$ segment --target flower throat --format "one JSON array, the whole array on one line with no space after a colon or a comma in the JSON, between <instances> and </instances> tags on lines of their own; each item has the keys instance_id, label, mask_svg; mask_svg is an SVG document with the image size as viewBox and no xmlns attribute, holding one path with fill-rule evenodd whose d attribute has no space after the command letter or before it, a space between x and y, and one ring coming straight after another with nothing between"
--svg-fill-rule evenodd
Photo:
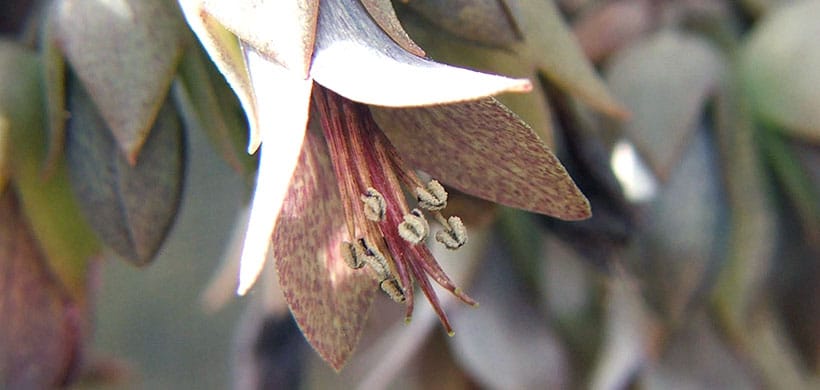
<instances>
[{"instance_id":1,"label":"flower throat","mask_svg":"<svg viewBox=\"0 0 820 390\"><path fill-rule=\"evenodd\" d=\"M346 226L350 241L343 241L339 249L347 264L354 269L367 268L382 290L395 301L407 305L406 320L410 320L413 309L413 281L417 282L438 315L448 334L454 333L429 280L429 277L467 304L478 305L475 301L461 291L445 273L424 243L431 232L426 216L434 218L444 229L435 233L436 240L450 249L458 249L467 242L466 230L460 218L453 216L446 218L441 212L447 205L447 193L438 181L432 180L425 184L402 160L397 151L379 128L366 105L354 102L316 84L311 94L321 119L321 127L327 143L343 206ZM406 201L405 190L416 197L418 207L410 209Z\"/></svg>"}]
</instances>

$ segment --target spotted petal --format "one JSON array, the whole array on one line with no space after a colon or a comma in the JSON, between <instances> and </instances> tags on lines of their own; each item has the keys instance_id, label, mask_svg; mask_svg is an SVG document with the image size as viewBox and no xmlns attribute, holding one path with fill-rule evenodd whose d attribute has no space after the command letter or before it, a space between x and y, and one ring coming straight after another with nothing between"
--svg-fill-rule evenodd
<instances>
[{"instance_id":1,"label":"spotted petal","mask_svg":"<svg viewBox=\"0 0 820 390\"><path fill-rule=\"evenodd\" d=\"M336 369L341 369L357 344L366 316L374 295L376 285L366 272L353 270L347 266L339 251L341 241L347 238L341 202L326 148L321 138L308 132L303 150L277 222L277 226L272 239L272 253L275 259L281 286L294 317L305 336L314 348Z\"/></svg>"},{"instance_id":2,"label":"spotted petal","mask_svg":"<svg viewBox=\"0 0 820 390\"><path fill-rule=\"evenodd\" d=\"M347 98L359 102L383 106L421 106L469 100L501 93L515 91L522 92L531 90L531 85L527 79L515 79L471 71L436 63L409 53L391 39L374 21L358 1L328 0L323 2L320 11L311 74L317 82Z\"/></svg>"},{"instance_id":3,"label":"spotted petal","mask_svg":"<svg viewBox=\"0 0 820 390\"><path fill-rule=\"evenodd\" d=\"M491 201L568 220L576 220L590 217L589 204L561 164L526 124L493 98L456 104L413 108L371 108L377 121L405 159L443 182L460 190Z\"/></svg>"}]
</instances>

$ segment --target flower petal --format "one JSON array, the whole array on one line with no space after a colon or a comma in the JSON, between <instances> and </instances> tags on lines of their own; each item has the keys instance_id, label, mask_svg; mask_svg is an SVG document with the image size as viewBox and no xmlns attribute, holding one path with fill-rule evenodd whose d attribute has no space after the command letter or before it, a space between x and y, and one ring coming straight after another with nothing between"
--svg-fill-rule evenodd
<instances>
[{"instance_id":1,"label":"flower petal","mask_svg":"<svg viewBox=\"0 0 820 390\"><path fill-rule=\"evenodd\" d=\"M568 220L584 219L590 216L589 203L571 179L562 165L526 124L493 98L458 104L403 109L371 107L374 117L405 159L416 167L425 171L441 181L462 191L495 202Z\"/></svg>"},{"instance_id":2,"label":"flower petal","mask_svg":"<svg viewBox=\"0 0 820 390\"><path fill-rule=\"evenodd\" d=\"M333 172L323 140L308 132L305 143L272 239L272 251L275 258L281 286L292 312L304 335L321 356L338 370L343 366L356 346L375 292L376 284L366 272L350 269L342 258L339 249L340 242L347 237L341 203Z\"/></svg>"},{"instance_id":3,"label":"flower petal","mask_svg":"<svg viewBox=\"0 0 820 390\"><path fill-rule=\"evenodd\" d=\"M326 0L320 9L316 41L311 73L318 83L354 101L384 106L421 106L469 100L505 92L525 92L531 89L531 83L525 79L515 79L467 70L436 63L410 54L397 44L377 25L358 1Z\"/></svg>"},{"instance_id":4,"label":"flower petal","mask_svg":"<svg viewBox=\"0 0 820 390\"><path fill-rule=\"evenodd\" d=\"M273 59L285 67L300 74L303 78L307 78L311 55L313 51L319 0L236 0L232 1L216 0L204 0L204 8L229 30L236 34L240 39L248 43L261 53Z\"/></svg>"},{"instance_id":5,"label":"flower petal","mask_svg":"<svg viewBox=\"0 0 820 390\"><path fill-rule=\"evenodd\" d=\"M277 216L282 205L301 150L308 116L309 102L312 80L305 80L287 69L263 56L252 48L244 47L249 76L254 87L255 106L267 108L258 112L259 124L263 143L248 228L245 238L240 263L239 294L244 295L254 283L262 269Z\"/></svg>"},{"instance_id":6,"label":"flower petal","mask_svg":"<svg viewBox=\"0 0 820 390\"><path fill-rule=\"evenodd\" d=\"M133 164L149 132L152 124L168 91L182 53L184 26L179 19L178 11L174 5L165 1L104 1L66 0L59 3L53 20L56 25L55 36L64 50L69 62L83 83L121 147Z\"/></svg>"},{"instance_id":7,"label":"flower petal","mask_svg":"<svg viewBox=\"0 0 820 390\"><path fill-rule=\"evenodd\" d=\"M179 0L179 4L190 27L194 32L209 55L229 84L239 100L247 116L250 128L248 152L252 153L257 150L261 142L261 137L257 117L257 112L249 77L246 71L242 52L239 48L236 37L222 26L209 14L202 7L201 0Z\"/></svg>"}]
</instances>

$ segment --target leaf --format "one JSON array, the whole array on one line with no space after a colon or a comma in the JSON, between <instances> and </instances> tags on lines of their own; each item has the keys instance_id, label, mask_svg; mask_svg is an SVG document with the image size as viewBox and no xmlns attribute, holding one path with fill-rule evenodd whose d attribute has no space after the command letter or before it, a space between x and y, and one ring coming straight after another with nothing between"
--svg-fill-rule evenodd
<instances>
[{"instance_id":1,"label":"leaf","mask_svg":"<svg viewBox=\"0 0 820 390\"><path fill-rule=\"evenodd\" d=\"M515 79L471 71L436 63L409 53L399 46L373 21L359 2L329 0L323 3L320 11L315 50L311 72L317 83L351 100L363 103L385 106L419 106L469 100L505 92L525 92L531 89L530 81L523 79Z\"/></svg>"},{"instance_id":2,"label":"leaf","mask_svg":"<svg viewBox=\"0 0 820 390\"><path fill-rule=\"evenodd\" d=\"M187 49L180 64L179 75L189 98L199 124L206 134L212 145L221 156L223 160L237 172L245 176L251 175L256 167L256 160L246 154L247 142L246 125L241 116L240 109L229 88L220 80L216 71L197 47Z\"/></svg>"},{"instance_id":3,"label":"leaf","mask_svg":"<svg viewBox=\"0 0 820 390\"><path fill-rule=\"evenodd\" d=\"M805 138L816 143L820 142L820 58L820 26L817 22L817 17L820 13L820 0L808 0L781 7L770 14L758 24L741 51L740 62L740 71L743 78L745 92L749 95L755 111L764 119L783 127L788 134Z\"/></svg>"},{"instance_id":4,"label":"leaf","mask_svg":"<svg viewBox=\"0 0 820 390\"><path fill-rule=\"evenodd\" d=\"M629 115L626 109L614 98L589 61L585 56L582 48L564 22L553 1L535 0L521 0L518 5L522 10L519 23L523 32L529 55L549 80L596 109L616 118L625 118Z\"/></svg>"},{"instance_id":5,"label":"leaf","mask_svg":"<svg viewBox=\"0 0 820 390\"><path fill-rule=\"evenodd\" d=\"M459 307L453 311L453 321L458 324L458 334L448 340L458 362L483 388L505 388L535 389L566 388L569 382L567 354L556 334L545 324L547 320L539 314L511 268L511 261L496 241L483 256L488 260L471 288L471 295L481 302L480 308Z\"/></svg>"},{"instance_id":6,"label":"leaf","mask_svg":"<svg viewBox=\"0 0 820 390\"><path fill-rule=\"evenodd\" d=\"M663 31L621 52L613 58L607 70L607 80L611 89L633 112L632 119L622 124L623 131L646 159L653 171L663 179L667 178L676 165L701 116L706 100L713 94L724 71L724 60L712 47L698 38L674 31Z\"/></svg>"},{"instance_id":7,"label":"leaf","mask_svg":"<svg viewBox=\"0 0 820 390\"><path fill-rule=\"evenodd\" d=\"M81 358L84 327L81 308L70 297L59 281L53 275L32 231L21 212L21 207L14 190L9 189L0 193L0 319L0 375L0 387L11 389L36 388L54 388L66 386L77 373Z\"/></svg>"},{"instance_id":8,"label":"leaf","mask_svg":"<svg viewBox=\"0 0 820 390\"><path fill-rule=\"evenodd\" d=\"M195 33L212 60L227 81L239 100L248 119L249 127L248 153L254 153L258 148L261 142L261 131L258 124L258 115L253 90L245 64L244 54L240 48L236 36L226 29L202 8L203 6L201 0L179 0L179 4L191 30Z\"/></svg>"},{"instance_id":9,"label":"leaf","mask_svg":"<svg viewBox=\"0 0 820 390\"><path fill-rule=\"evenodd\" d=\"M298 163L276 223L276 228L271 239L272 246L271 254L275 261L281 287L292 313L304 335L316 351L336 370L340 370L349 358L358 342L375 292L377 283L363 270L353 270L343 261L339 248L342 240L348 240L344 222L342 206L333 172L323 140L308 131Z\"/></svg>"},{"instance_id":10,"label":"leaf","mask_svg":"<svg viewBox=\"0 0 820 390\"><path fill-rule=\"evenodd\" d=\"M623 0L619 1L602 3L588 12L583 13L573 25L573 30L586 56L593 62L597 63L620 49L645 33L652 27L653 20L649 1L643 0Z\"/></svg>"},{"instance_id":11,"label":"leaf","mask_svg":"<svg viewBox=\"0 0 820 390\"><path fill-rule=\"evenodd\" d=\"M286 68L298 74L303 78L307 78L313 52L319 6L320 0L288 0L284 1L248 0L223 1L218 0L204 0L204 9L226 28L260 53L272 59Z\"/></svg>"},{"instance_id":12,"label":"leaf","mask_svg":"<svg viewBox=\"0 0 820 390\"><path fill-rule=\"evenodd\" d=\"M458 37L475 42L481 45L499 48L506 48L524 39L509 7L517 5L497 0L418 0L408 2L408 6L444 30Z\"/></svg>"},{"instance_id":13,"label":"leaf","mask_svg":"<svg viewBox=\"0 0 820 390\"><path fill-rule=\"evenodd\" d=\"M65 89L66 81L65 74L66 70L65 60L57 44L56 29L53 20L55 16L56 3L52 3L46 13L47 20L42 24L43 32L41 39L40 57L42 62L42 76L45 93L45 102L47 116L48 150L44 170L47 175L54 167L62 157L65 139L65 125L67 118L66 101L65 103L66 93Z\"/></svg>"},{"instance_id":14,"label":"leaf","mask_svg":"<svg viewBox=\"0 0 820 390\"><path fill-rule=\"evenodd\" d=\"M99 245L90 229L83 219L70 188L64 162L59 159L48 178L43 177L43 162L46 156L46 134L42 120L44 116L39 75L40 65L34 53L12 43L0 40L0 118L4 117L9 125L9 141L14 147L9 149L12 180L20 196L25 213L49 264L50 268L74 300L84 303L87 283L88 261L99 252Z\"/></svg>"},{"instance_id":15,"label":"leaf","mask_svg":"<svg viewBox=\"0 0 820 390\"><path fill-rule=\"evenodd\" d=\"M85 215L99 237L117 253L136 265L144 265L151 261L163 242L177 213L182 187L185 157L182 131L180 121L170 100L165 100L138 160L132 164L119 148L102 118L79 82L72 78L68 90L68 105L72 115L68 125L66 151L72 185Z\"/></svg>"},{"instance_id":16,"label":"leaf","mask_svg":"<svg viewBox=\"0 0 820 390\"><path fill-rule=\"evenodd\" d=\"M390 108L370 107L375 119L405 160L414 167L423 170L439 180L459 190L494 202L567 220L585 219L590 215L589 203L571 179L562 165L526 124L493 98L455 104L413 108Z\"/></svg>"},{"instance_id":17,"label":"leaf","mask_svg":"<svg viewBox=\"0 0 820 390\"><path fill-rule=\"evenodd\" d=\"M109 1L64 0L59 3L54 19L56 38L63 49L74 72L78 75L114 136L118 145L132 164L137 160L137 156L146 139L168 91L182 53L183 38L183 25L174 3L162 0L124 0L115 2Z\"/></svg>"},{"instance_id":18,"label":"leaf","mask_svg":"<svg viewBox=\"0 0 820 390\"><path fill-rule=\"evenodd\" d=\"M408 35L400 23L390 0L361 0L362 4L381 29L403 48L409 52L417 56L422 57L426 56L424 50L415 43Z\"/></svg>"},{"instance_id":19,"label":"leaf","mask_svg":"<svg viewBox=\"0 0 820 390\"><path fill-rule=\"evenodd\" d=\"M0 113L0 194L4 191L10 175L9 140L10 134L10 122Z\"/></svg>"}]
</instances>

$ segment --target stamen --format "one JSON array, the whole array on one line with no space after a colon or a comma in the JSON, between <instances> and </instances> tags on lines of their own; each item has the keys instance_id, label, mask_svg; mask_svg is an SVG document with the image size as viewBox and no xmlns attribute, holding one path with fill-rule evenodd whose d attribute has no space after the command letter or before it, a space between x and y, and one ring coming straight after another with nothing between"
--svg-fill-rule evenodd
<instances>
[{"instance_id":1,"label":"stamen","mask_svg":"<svg viewBox=\"0 0 820 390\"><path fill-rule=\"evenodd\" d=\"M370 186L360 198L364 205L364 213L366 218L371 221L380 222L384 220L386 210L387 206L384 197L375 189Z\"/></svg>"},{"instance_id":2,"label":"stamen","mask_svg":"<svg viewBox=\"0 0 820 390\"><path fill-rule=\"evenodd\" d=\"M432 211L438 211L443 209L446 207L448 194L440 183L435 180L431 180L426 186L426 188L416 187L416 193L419 207Z\"/></svg>"},{"instance_id":3,"label":"stamen","mask_svg":"<svg viewBox=\"0 0 820 390\"><path fill-rule=\"evenodd\" d=\"M417 209L413 209L410 213L403 216L404 220L398 227L399 234L403 239L412 244L416 244L423 241L429 233L429 225L421 211Z\"/></svg>"},{"instance_id":4,"label":"stamen","mask_svg":"<svg viewBox=\"0 0 820 390\"><path fill-rule=\"evenodd\" d=\"M376 279L380 281L392 277L389 265L385 257L380 250L373 246L368 244L366 240L360 239L358 243L359 247L362 252L362 260L369 265L376 275Z\"/></svg>"},{"instance_id":5,"label":"stamen","mask_svg":"<svg viewBox=\"0 0 820 390\"><path fill-rule=\"evenodd\" d=\"M353 269L359 269L365 264L358 252L356 245L350 242L344 241L340 243L340 251L343 258L346 264Z\"/></svg>"},{"instance_id":6,"label":"stamen","mask_svg":"<svg viewBox=\"0 0 820 390\"><path fill-rule=\"evenodd\" d=\"M465 226L459 217L455 216L450 216L447 221L448 223L443 231L438 231L435 236L436 240L441 243L447 248L453 250L460 248L467 242L467 234Z\"/></svg>"},{"instance_id":7,"label":"stamen","mask_svg":"<svg viewBox=\"0 0 820 390\"><path fill-rule=\"evenodd\" d=\"M398 303L404 303L406 300L406 296L403 290L395 278L390 278L380 281L380 288L393 300Z\"/></svg>"}]
</instances>

